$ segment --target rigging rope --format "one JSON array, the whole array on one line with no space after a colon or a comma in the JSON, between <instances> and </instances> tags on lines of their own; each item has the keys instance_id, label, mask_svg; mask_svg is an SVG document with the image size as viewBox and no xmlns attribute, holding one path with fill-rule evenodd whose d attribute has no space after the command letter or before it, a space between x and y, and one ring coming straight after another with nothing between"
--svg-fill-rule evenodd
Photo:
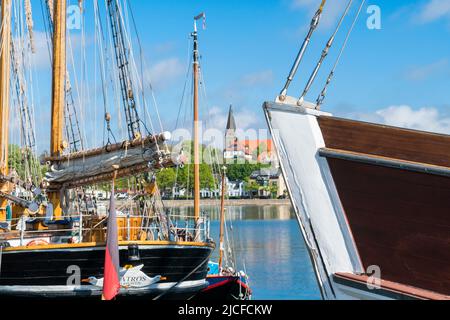
<instances>
[{"instance_id":1,"label":"rigging rope","mask_svg":"<svg viewBox=\"0 0 450 320\"><path fill-rule=\"evenodd\" d=\"M164 130L160 114L158 105L151 81L150 76L145 77L144 70L148 68L146 61L143 57L143 50L141 41L136 23L133 9L130 2L128 6L130 11L132 21L135 34L137 38L139 48L140 62L140 81L138 81L140 85L140 89L142 94L142 98L144 105L144 110L148 119L149 119L152 132L155 132L153 122L150 116L147 104L145 90L145 83L147 80L151 94L152 100L154 105L157 118L160 128L160 132L164 132ZM133 65L136 69L137 74L137 66ZM130 54L133 56L133 53Z\"/></svg>"},{"instance_id":2,"label":"rigging rope","mask_svg":"<svg viewBox=\"0 0 450 320\"><path fill-rule=\"evenodd\" d=\"M192 275L202 266L209 261L210 257L211 257L214 250L211 250L207 257L197 266L189 273L175 284L159 295L152 300L158 300L162 298L162 297L166 295L170 292L187 279Z\"/></svg>"},{"instance_id":3,"label":"rigging rope","mask_svg":"<svg viewBox=\"0 0 450 320\"><path fill-rule=\"evenodd\" d=\"M20 127L20 144L22 148L22 159L25 169L21 178L37 186L41 177L40 167L34 156L36 153L36 141L35 130L34 107L33 82L32 72L33 68L30 58L33 53L31 31L29 24L29 16L31 8L27 8L27 5L22 6L21 1L17 0L14 6L14 18L13 41L11 41L11 59L12 71L11 86L15 88L16 99L14 104L20 117L15 118ZM23 24L26 19L27 29ZM30 92L31 100L27 99ZM25 36L28 31L28 37ZM25 19L23 13L25 11ZM13 141L13 136L10 140Z\"/></svg>"},{"instance_id":4,"label":"rigging rope","mask_svg":"<svg viewBox=\"0 0 450 320\"><path fill-rule=\"evenodd\" d=\"M328 55L329 51L333 44L336 36L345 18L346 17L353 2L353 0L349 0L346 8L340 19L336 28L334 32L327 43L315 68L312 73L302 94L298 101L298 105L301 105L315 80L320 69L325 59Z\"/></svg>"},{"instance_id":5,"label":"rigging rope","mask_svg":"<svg viewBox=\"0 0 450 320\"><path fill-rule=\"evenodd\" d=\"M327 90L333 78L338 65L344 52L351 34L354 28L359 17L366 0L362 0L360 6L351 26L347 34L334 65L326 81L326 83L322 91L318 97L316 103L316 109L320 109L320 108L323 103L326 96Z\"/></svg>"},{"instance_id":6,"label":"rigging rope","mask_svg":"<svg viewBox=\"0 0 450 320\"><path fill-rule=\"evenodd\" d=\"M320 20L324 7L326 3L326 0L322 0L322 1L311 22L309 31L302 45L290 72L284 87L281 92L279 98L282 101L284 101L286 97L288 89L297 72L304 55L309 44L312 36L314 32L319 24Z\"/></svg>"},{"instance_id":7,"label":"rigging rope","mask_svg":"<svg viewBox=\"0 0 450 320\"><path fill-rule=\"evenodd\" d=\"M119 74L121 88L122 98L124 106L128 130L128 139L133 140L141 136L140 121L133 89L132 76L129 69L129 51L125 45L130 43L125 40L123 15L120 8L118 0L107 0L107 4L109 12L110 22L115 52L117 66Z\"/></svg>"},{"instance_id":8,"label":"rigging rope","mask_svg":"<svg viewBox=\"0 0 450 320\"><path fill-rule=\"evenodd\" d=\"M33 26L32 9L31 5L30 0L25 0L26 19L28 30L30 44L32 52L33 53L35 53L35 47L33 31Z\"/></svg>"}]
</instances>

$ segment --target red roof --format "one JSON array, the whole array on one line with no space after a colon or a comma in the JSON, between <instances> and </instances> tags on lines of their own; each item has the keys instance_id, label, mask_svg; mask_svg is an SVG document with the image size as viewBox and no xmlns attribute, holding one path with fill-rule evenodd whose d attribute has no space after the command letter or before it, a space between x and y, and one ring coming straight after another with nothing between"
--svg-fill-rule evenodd
<instances>
[{"instance_id":1,"label":"red roof","mask_svg":"<svg viewBox=\"0 0 450 320\"><path fill-rule=\"evenodd\" d=\"M248 140L238 141L234 143L231 145L227 146L226 150L231 151L239 151L241 150L245 152L245 154L249 155L253 155L258 149L261 145L262 149L261 148L260 153L271 153L273 148L273 145L272 140L268 139L266 140Z\"/></svg>"}]
</instances>

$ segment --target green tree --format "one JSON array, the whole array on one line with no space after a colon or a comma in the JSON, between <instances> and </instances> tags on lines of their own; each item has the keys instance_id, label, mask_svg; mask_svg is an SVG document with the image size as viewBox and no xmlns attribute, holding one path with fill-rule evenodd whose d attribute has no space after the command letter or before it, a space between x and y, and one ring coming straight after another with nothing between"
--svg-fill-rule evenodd
<instances>
[{"instance_id":1,"label":"green tree","mask_svg":"<svg viewBox=\"0 0 450 320\"><path fill-rule=\"evenodd\" d=\"M169 190L173 188L175 184L176 180L176 172L174 168L168 168L162 170L158 172L156 176L158 185L161 190Z\"/></svg>"},{"instance_id":2,"label":"green tree","mask_svg":"<svg viewBox=\"0 0 450 320\"><path fill-rule=\"evenodd\" d=\"M263 168L270 167L270 165L260 164L261 163L255 164L246 163L242 164L231 164L227 166L227 177L232 181L244 181L251 176L252 173Z\"/></svg>"},{"instance_id":3,"label":"green tree","mask_svg":"<svg viewBox=\"0 0 450 320\"><path fill-rule=\"evenodd\" d=\"M18 175L20 179L25 180L31 176L31 177L34 182L40 182L40 178L44 175L47 170L47 167L41 165L38 159L31 151L22 149L19 145L11 144L8 149L9 154L8 159L8 164L9 168L13 169Z\"/></svg>"},{"instance_id":4,"label":"green tree","mask_svg":"<svg viewBox=\"0 0 450 320\"><path fill-rule=\"evenodd\" d=\"M253 195L253 193L258 193L261 188L261 187L256 181L248 179L246 179L245 187L245 191L251 193L249 194Z\"/></svg>"},{"instance_id":5,"label":"green tree","mask_svg":"<svg viewBox=\"0 0 450 320\"><path fill-rule=\"evenodd\" d=\"M194 186L194 165L187 165L179 169L178 173L177 186L188 189L190 191L192 191ZM215 183L213 174L212 170L210 166L206 164L200 164L200 188L207 188L211 189L215 188Z\"/></svg>"}]
</instances>

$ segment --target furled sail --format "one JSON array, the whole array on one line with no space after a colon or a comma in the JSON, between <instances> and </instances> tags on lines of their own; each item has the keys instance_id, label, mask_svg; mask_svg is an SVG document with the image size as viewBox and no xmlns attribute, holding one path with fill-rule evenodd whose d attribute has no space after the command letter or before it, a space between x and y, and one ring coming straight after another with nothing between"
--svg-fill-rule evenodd
<instances>
[{"instance_id":1,"label":"furled sail","mask_svg":"<svg viewBox=\"0 0 450 320\"><path fill-rule=\"evenodd\" d=\"M170 137L170 133L166 132L158 135L111 145L101 148L60 156L62 157L48 157L44 159L49 165L50 169L46 174L45 181L48 185L46 189L73 188L94 183L109 182L117 167L118 178L144 172L152 171L159 168L175 166L175 164L165 143Z\"/></svg>"}]
</instances>

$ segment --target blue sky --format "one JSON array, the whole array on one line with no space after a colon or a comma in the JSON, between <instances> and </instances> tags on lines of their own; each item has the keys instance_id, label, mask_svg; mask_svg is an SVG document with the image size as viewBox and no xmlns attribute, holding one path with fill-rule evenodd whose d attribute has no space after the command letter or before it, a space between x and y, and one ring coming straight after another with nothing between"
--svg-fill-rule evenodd
<instances>
[{"instance_id":1,"label":"blue sky","mask_svg":"<svg viewBox=\"0 0 450 320\"><path fill-rule=\"evenodd\" d=\"M233 103L238 124L244 128L265 128L261 106L264 101L274 99L281 89L296 54L304 38L313 13L320 0L150 0L129 0L133 8L144 52L146 75L150 75L165 129L172 129L180 103L188 61L188 48L193 16L203 11L207 14L207 30L200 30L200 46L205 83L208 100L203 102L202 115L217 127L224 126L228 106ZM450 0L427 0L407 1L371 0L367 1L329 91L323 109L337 115L439 132L450 133ZM330 0L325 8L322 23L313 37L311 45L289 92L293 97L300 94L345 5L345 1ZM103 106L101 102L97 74L88 74L82 100L85 131L98 137L102 135ZM40 87L39 98L36 108L40 123L47 120L49 115L50 80L48 67L41 60L48 59L48 52L42 50L36 54L37 72ZM351 22L348 17L308 97L311 101L316 99L334 62L340 45ZM95 48L92 0L86 0L86 41L88 72L95 72ZM378 5L381 10L381 30L369 30L365 24L369 16L366 11L368 5ZM43 29L39 0L33 0L36 37L45 38L39 34ZM80 31L71 31L75 60L80 61ZM355 0L349 17L354 16L360 0ZM38 129L38 138L47 139L47 131ZM42 42L37 48L46 49ZM153 108L149 111L154 118L155 114ZM74 5L78 1L68 0Z\"/></svg>"}]
</instances>

